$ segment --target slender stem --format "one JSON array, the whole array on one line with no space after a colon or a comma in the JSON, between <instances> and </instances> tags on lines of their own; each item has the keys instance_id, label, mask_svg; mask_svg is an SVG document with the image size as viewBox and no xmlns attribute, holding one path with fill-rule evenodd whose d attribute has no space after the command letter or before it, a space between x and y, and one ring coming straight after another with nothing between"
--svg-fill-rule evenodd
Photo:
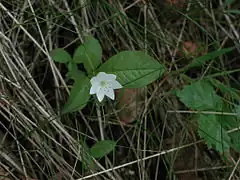
<instances>
[{"instance_id":1,"label":"slender stem","mask_svg":"<svg viewBox=\"0 0 240 180\"><path fill-rule=\"evenodd\" d=\"M101 140L104 140L104 137L103 124L101 113L100 106L97 102L96 105L97 117L98 119L100 132Z\"/></svg>"}]
</instances>

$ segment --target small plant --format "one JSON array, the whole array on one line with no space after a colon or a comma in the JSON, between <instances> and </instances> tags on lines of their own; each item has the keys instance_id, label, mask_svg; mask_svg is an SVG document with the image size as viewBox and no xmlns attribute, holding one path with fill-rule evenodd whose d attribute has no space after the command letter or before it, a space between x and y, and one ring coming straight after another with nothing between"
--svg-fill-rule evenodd
<instances>
[{"instance_id":1,"label":"small plant","mask_svg":"<svg viewBox=\"0 0 240 180\"><path fill-rule=\"evenodd\" d=\"M62 114L73 112L81 109L85 107L90 98L91 94L96 94L100 103L103 99L104 95L106 95L112 99L114 99L113 89L126 88L139 88L147 85L152 82L161 77L165 70L163 66L157 61L145 53L140 51L123 51L113 56L104 63L102 65L102 50L99 42L93 37L89 36L84 44L80 45L76 50L72 58L65 50L61 49L56 49L51 52L51 56L54 61L66 64L68 71L67 76L71 78L75 81L70 93L68 100L62 110ZM77 69L77 64L83 64L87 72L87 74Z\"/></svg>"},{"instance_id":2,"label":"small plant","mask_svg":"<svg viewBox=\"0 0 240 180\"><path fill-rule=\"evenodd\" d=\"M198 112L194 118L198 123L198 133L200 137L204 139L209 148L213 148L221 153L228 153L231 147L238 152L240 152L240 134L239 130L240 124L240 120L239 116L240 112L240 105L233 104L230 108L226 100L218 94L226 95L232 98L232 100L239 102L240 97L235 89L229 88L219 81L210 77L211 78L204 78L196 82L191 82L190 85L186 85L182 90L178 90L176 94L179 98L182 103L183 103L190 109ZM184 69L189 69L193 67L198 67L204 65L208 61L213 60L218 57L228 52L232 51L232 48L227 48L212 52L197 58ZM220 93L217 93L217 90L220 90Z\"/></svg>"},{"instance_id":3,"label":"small plant","mask_svg":"<svg viewBox=\"0 0 240 180\"><path fill-rule=\"evenodd\" d=\"M102 63L102 50L98 41L92 37L90 35L84 44L78 47L72 58L64 49L55 49L51 54L53 60L61 63L65 63L69 71L67 76L75 80L67 102L62 109L62 114L73 112L84 108L88 102L91 96L96 94L97 100L101 103L105 95L114 101L114 89L127 88L139 88L145 86L161 77L165 71L164 66L154 59L145 53L140 51L122 51L111 57L104 63ZM236 151L240 151L239 130L232 131L240 126L239 118L232 116L227 116L215 114L214 112L228 112L227 106L222 97L217 94L214 87L219 88L222 93L226 93L227 86L212 78L207 78L187 85L181 90L177 90L176 94L179 98L188 108L200 112L193 118L197 119L199 136L204 139L209 148L213 148L222 153L229 152L230 147L234 148ZM232 47L211 52L196 58L180 71L182 72L194 68L202 66L208 61L212 61L219 56L232 51ZM107 140L96 143L89 152L92 156L97 158L102 157L114 149L116 143L112 141ZM77 65L82 63L87 73L78 70ZM239 113L240 106L236 106L232 112ZM236 101L240 98L232 89L230 92L235 95ZM212 112L212 114L204 114L202 111Z\"/></svg>"},{"instance_id":4,"label":"small plant","mask_svg":"<svg viewBox=\"0 0 240 180\"><path fill-rule=\"evenodd\" d=\"M73 79L74 83L67 101L62 110L62 114L65 114L83 109L87 104L91 96L95 94L99 102L102 102L105 95L113 100L115 99L114 89L127 88L139 88L147 85L160 78L165 71L164 67L159 62L143 52L139 51L122 51L111 57L104 63L102 63L102 51L100 43L96 39L89 35L84 43L77 48L73 56L73 57L63 49L58 48L51 52L51 57L55 62L64 63L68 69L67 77ZM102 157L114 149L115 143L106 139L105 141L101 141L94 145L90 151L90 155L97 158ZM83 64L87 73L86 73L77 69L77 64Z\"/></svg>"}]
</instances>

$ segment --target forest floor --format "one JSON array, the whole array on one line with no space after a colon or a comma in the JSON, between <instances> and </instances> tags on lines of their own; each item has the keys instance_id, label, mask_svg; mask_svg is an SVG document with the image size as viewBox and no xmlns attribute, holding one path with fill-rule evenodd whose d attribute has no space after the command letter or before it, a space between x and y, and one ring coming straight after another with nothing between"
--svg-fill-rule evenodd
<instances>
[{"instance_id":1,"label":"forest floor","mask_svg":"<svg viewBox=\"0 0 240 180\"><path fill-rule=\"evenodd\" d=\"M219 147L212 145L213 141L201 136L201 132L213 128L213 132L223 143L222 124L214 128L208 123L203 129L196 119L198 112L193 108L188 107L183 99L179 98L175 91L180 90L192 83L209 78L222 84L214 88L217 95L224 101L227 108L222 110L223 115L228 115L234 107L239 107L240 85L240 1L236 0L131 0L42 0L0 0L0 180L7 180L17 179L24 180L78 180L82 179L151 180L177 179L182 180L240 180L240 137L239 124L233 128L227 129L230 138L235 138L229 146L229 152L219 151ZM67 100L72 81L66 78L67 69L63 64L55 62L51 59L50 52L56 48L63 48L72 55L77 47L82 44L87 35L92 35L99 41L103 50L103 61L123 50L136 50L146 52L166 68L166 74L146 87L135 89L124 88L123 96L119 99L121 108L114 101L108 100L105 105L100 107L93 101L89 101L88 105L80 111L63 115L60 114L61 108ZM86 160L88 156L85 151L104 138L117 142L114 150L104 157L99 159ZM183 70L189 64L199 57L208 59L204 65ZM207 54L232 47L231 52L219 54ZM231 118L239 121L240 110L231 114ZM195 103L200 103L202 96L189 99ZM220 115L215 111L211 111L211 115ZM208 90L203 88L209 98ZM99 123L99 119L103 120L103 124ZM214 55L212 59L207 57Z\"/></svg>"}]
</instances>

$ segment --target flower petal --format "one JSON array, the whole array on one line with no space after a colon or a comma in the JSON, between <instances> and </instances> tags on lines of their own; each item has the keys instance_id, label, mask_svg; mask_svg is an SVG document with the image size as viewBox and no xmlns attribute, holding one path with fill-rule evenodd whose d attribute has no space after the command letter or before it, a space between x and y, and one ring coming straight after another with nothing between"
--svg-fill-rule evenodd
<instances>
[{"instance_id":1,"label":"flower petal","mask_svg":"<svg viewBox=\"0 0 240 180\"><path fill-rule=\"evenodd\" d=\"M93 76L95 77L92 77L90 81L92 85L99 82L99 78L97 76Z\"/></svg>"},{"instance_id":2,"label":"flower petal","mask_svg":"<svg viewBox=\"0 0 240 180\"><path fill-rule=\"evenodd\" d=\"M116 80L109 82L111 85L112 89L118 89L122 88L122 85Z\"/></svg>"},{"instance_id":3,"label":"flower petal","mask_svg":"<svg viewBox=\"0 0 240 180\"><path fill-rule=\"evenodd\" d=\"M106 74L105 72L99 72L97 75L97 76L100 80L104 80L104 78Z\"/></svg>"},{"instance_id":4,"label":"flower petal","mask_svg":"<svg viewBox=\"0 0 240 180\"><path fill-rule=\"evenodd\" d=\"M93 86L90 88L90 94L96 94L97 90L97 88Z\"/></svg>"},{"instance_id":5,"label":"flower petal","mask_svg":"<svg viewBox=\"0 0 240 180\"><path fill-rule=\"evenodd\" d=\"M99 101L100 103L102 101L105 95L105 93L101 87L98 92L96 94Z\"/></svg>"},{"instance_id":6,"label":"flower petal","mask_svg":"<svg viewBox=\"0 0 240 180\"><path fill-rule=\"evenodd\" d=\"M112 99L113 101L115 97L114 90L111 88L105 88L104 92L105 90L105 95Z\"/></svg>"},{"instance_id":7,"label":"flower petal","mask_svg":"<svg viewBox=\"0 0 240 180\"><path fill-rule=\"evenodd\" d=\"M99 72L97 76L98 76L98 78L102 80L111 81L116 79L116 75L112 74L108 74L104 72Z\"/></svg>"},{"instance_id":8,"label":"flower petal","mask_svg":"<svg viewBox=\"0 0 240 180\"><path fill-rule=\"evenodd\" d=\"M95 94L99 91L100 87L100 86L99 82L94 82L91 87L90 90L90 94Z\"/></svg>"},{"instance_id":9,"label":"flower petal","mask_svg":"<svg viewBox=\"0 0 240 180\"><path fill-rule=\"evenodd\" d=\"M105 78L107 81L115 80L116 79L116 75L112 74L107 74L106 73Z\"/></svg>"}]
</instances>

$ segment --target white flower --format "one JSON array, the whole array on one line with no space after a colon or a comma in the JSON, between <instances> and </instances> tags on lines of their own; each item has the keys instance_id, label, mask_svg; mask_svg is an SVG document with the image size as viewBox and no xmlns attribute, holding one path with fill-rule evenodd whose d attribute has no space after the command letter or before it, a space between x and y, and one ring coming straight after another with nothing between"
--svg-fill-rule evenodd
<instances>
[{"instance_id":1,"label":"white flower","mask_svg":"<svg viewBox=\"0 0 240 180\"><path fill-rule=\"evenodd\" d=\"M96 94L99 101L101 102L103 99L105 95L114 100L115 96L114 93L114 89L118 89L122 88L122 86L116 79L116 75L112 74L107 74L103 72L99 72L97 75L97 76L92 77L90 81L92 86L90 90L90 94Z\"/></svg>"}]
</instances>

